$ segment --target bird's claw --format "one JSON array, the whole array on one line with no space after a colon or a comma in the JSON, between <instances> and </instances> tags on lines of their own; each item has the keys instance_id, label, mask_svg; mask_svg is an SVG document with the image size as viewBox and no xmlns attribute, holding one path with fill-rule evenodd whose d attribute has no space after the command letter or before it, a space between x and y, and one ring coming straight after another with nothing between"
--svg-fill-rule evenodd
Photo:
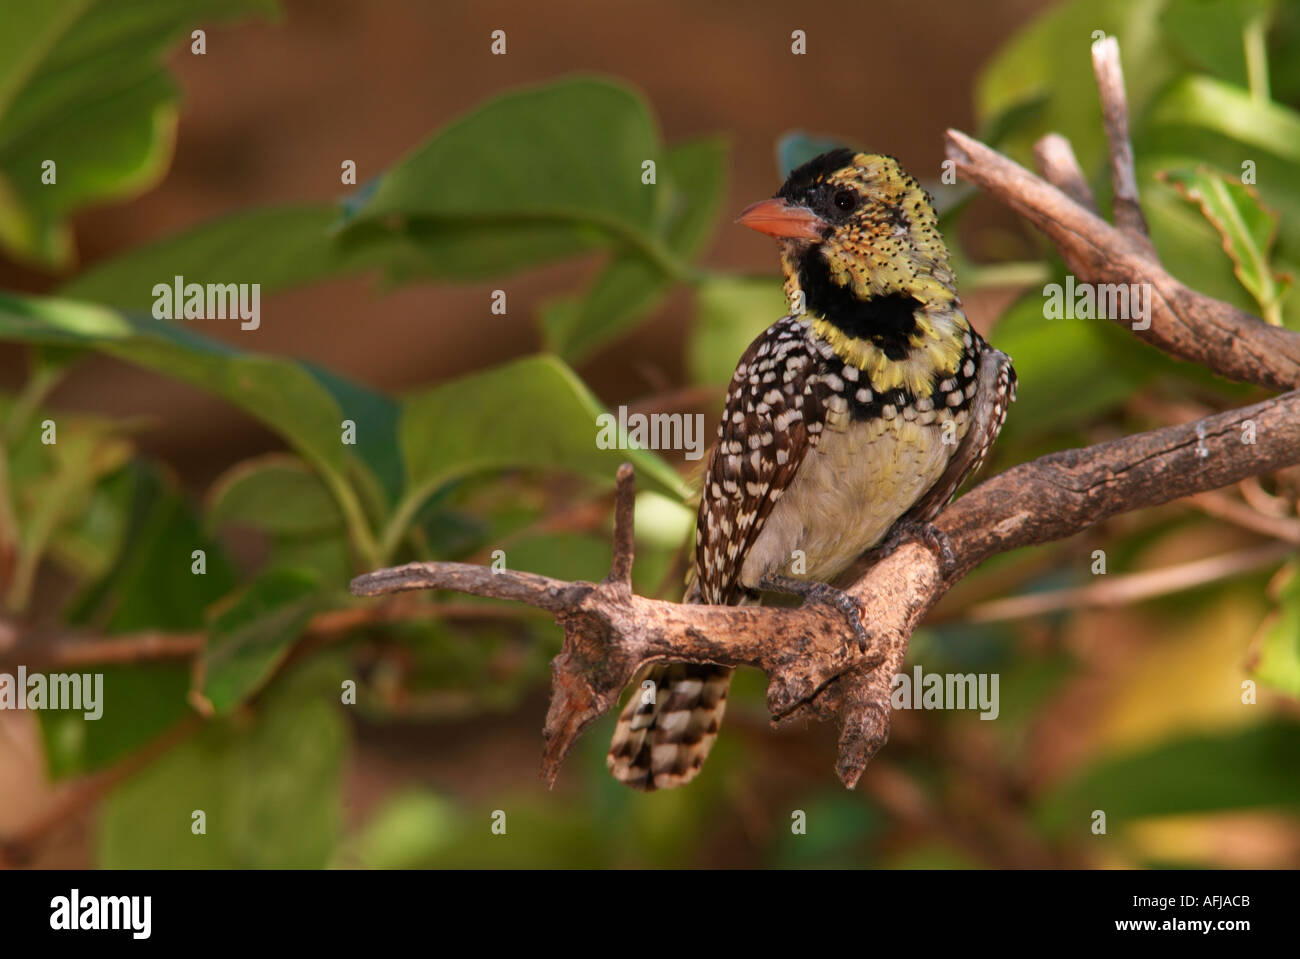
<instances>
[{"instance_id":1,"label":"bird's claw","mask_svg":"<svg viewBox=\"0 0 1300 959\"><path fill-rule=\"evenodd\" d=\"M861 602L848 593L825 584L819 584L824 586L824 591L818 591L818 595L810 596L813 601L820 602L833 606L844 615L857 642L859 652L866 652L870 643L871 638L863 622L865 610Z\"/></svg>"},{"instance_id":2,"label":"bird's claw","mask_svg":"<svg viewBox=\"0 0 1300 959\"><path fill-rule=\"evenodd\" d=\"M781 576L764 578L758 585L762 589L797 595L804 601L832 607L844 616L857 643L860 652L866 652L872 639L863 622L865 609L859 600L844 591L822 582L798 580Z\"/></svg>"},{"instance_id":3,"label":"bird's claw","mask_svg":"<svg viewBox=\"0 0 1300 959\"><path fill-rule=\"evenodd\" d=\"M914 520L902 520L895 524L878 553L878 559L883 559L897 550L903 543L913 541L922 543L928 547L939 560L944 574L950 572L956 565L955 554L947 534L933 523Z\"/></svg>"}]
</instances>

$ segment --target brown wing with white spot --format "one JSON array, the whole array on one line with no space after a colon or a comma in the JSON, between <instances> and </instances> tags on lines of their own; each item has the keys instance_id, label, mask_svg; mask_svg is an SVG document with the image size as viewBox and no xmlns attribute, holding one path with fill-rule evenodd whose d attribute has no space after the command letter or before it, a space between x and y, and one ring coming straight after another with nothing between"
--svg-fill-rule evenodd
<instances>
[{"instance_id":1,"label":"brown wing with white spot","mask_svg":"<svg viewBox=\"0 0 1300 959\"><path fill-rule=\"evenodd\" d=\"M734 604L742 598L737 579L745 557L778 499L789 486L808 451L816 445L822 429L824 390L818 388L820 356L810 349L802 322L787 316L760 335L742 356L729 387L724 415L705 477L698 513L694 572L703 601L710 604Z\"/></svg>"},{"instance_id":2,"label":"brown wing with white spot","mask_svg":"<svg viewBox=\"0 0 1300 959\"><path fill-rule=\"evenodd\" d=\"M908 512L904 519L925 522L933 520L953 498L963 482L981 467L1005 421L1010 403L1014 401L1017 378L1010 357L992 347L976 334L977 391L970 404L971 419L966 432L942 476Z\"/></svg>"}]
</instances>

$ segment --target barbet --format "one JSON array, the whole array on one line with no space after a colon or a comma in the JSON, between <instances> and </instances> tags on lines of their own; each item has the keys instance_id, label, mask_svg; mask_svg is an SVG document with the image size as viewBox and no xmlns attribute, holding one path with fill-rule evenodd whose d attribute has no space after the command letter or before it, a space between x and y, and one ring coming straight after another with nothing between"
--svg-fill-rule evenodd
<instances>
[{"instance_id":1,"label":"barbet","mask_svg":"<svg viewBox=\"0 0 1300 959\"><path fill-rule=\"evenodd\" d=\"M728 389L725 410L703 482L686 602L735 604L758 603L761 591L789 592L842 609L861 645L866 640L856 601L829 585L866 551L915 533L942 552L947 544L928 522L949 502L964 479L980 466L1001 427L1016 386L1010 359L994 349L971 327L964 315L930 195L890 157L836 149L794 170L774 198L749 206L738 222L778 239L790 313L762 332L741 357ZM709 664L666 663L650 667L620 715L607 760L614 777L635 788L651 790L682 785L697 775L716 737L725 708L731 668Z\"/></svg>"}]
</instances>

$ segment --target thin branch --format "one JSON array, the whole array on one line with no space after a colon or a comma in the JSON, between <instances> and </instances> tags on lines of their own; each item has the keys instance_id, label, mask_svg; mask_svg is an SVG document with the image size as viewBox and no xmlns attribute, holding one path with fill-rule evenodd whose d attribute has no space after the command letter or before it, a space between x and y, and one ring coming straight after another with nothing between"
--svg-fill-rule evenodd
<instances>
[{"instance_id":1,"label":"thin branch","mask_svg":"<svg viewBox=\"0 0 1300 959\"><path fill-rule=\"evenodd\" d=\"M1232 380L1253 383L1278 391L1300 386L1300 334L1264 323L1257 317L1190 289L1163 270L1133 238L1073 202L1068 196L1003 155L956 130L948 130L946 149L959 174L1032 221L1054 244L1077 279L1090 284L1146 285L1150 314L1143 323L1120 317L1111 318L1145 341L1174 356L1196 363Z\"/></svg>"},{"instance_id":2,"label":"thin branch","mask_svg":"<svg viewBox=\"0 0 1300 959\"><path fill-rule=\"evenodd\" d=\"M617 474L616 485L612 561L608 582L621 584L631 591L631 577L634 554L634 472L631 463L623 463Z\"/></svg>"},{"instance_id":3,"label":"thin branch","mask_svg":"<svg viewBox=\"0 0 1300 959\"><path fill-rule=\"evenodd\" d=\"M1189 502L1206 514L1271 538L1300 547L1300 520L1288 517L1261 514L1248 503L1239 501L1224 493L1213 491L1190 497Z\"/></svg>"},{"instance_id":4,"label":"thin branch","mask_svg":"<svg viewBox=\"0 0 1300 959\"><path fill-rule=\"evenodd\" d=\"M1053 133L1042 137L1034 146L1035 163L1042 177L1063 192L1077 204L1095 215L1099 215L1098 207L1069 142L1065 137Z\"/></svg>"},{"instance_id":5,"label":"thin branch","mask_svg":"<svg viewBox=\"0 0 1300 959\"><path fill-rule=\"evenodd\" d=\"M1157 259L1148 237L1148 227L1140 206L1133 154L1129 137L1128 112L1118 42L1114 37L1106 37L1094 42L1092 49L1092 61L1102 107L1104 127L1109 146L1113 190L1112 213L1115 225L1152 259Z\"/></svg>"},{"instance_id":6,"label":"thin branch","mask_svg":"<svg viewBox=\"0 0 1300 959\"><path fill-rule=\"evenodd\" d=\"M1034 593L987 602L971 607L962 618L970 622L989 622L1021 619L1067 610L1090 608L1114 608L1184 591L1277 564L1293 554L1295 548L1285 543L1273 542L1246 549L1160 569L1119 576L1109 576L1087 586Z\"/></svg>"},{"instance_id":7,"label":"thin branch","mask_svg":"<svg viewBox=\"0 0 1300 959\"><path fill-rule=\"evenodd\" d=\"M143 632L106 636L89 631L33 626L0 620L0 672L10 672L18 666L49 668L116 665L146 662L190 659L202 653L206 640L201 632ZM412 602L405 598L395 602L322 612L312 617L304 629L302 638L329 642L342 638L358 629L385 623L426 621L436 618L461 621L517 619L525 610L466 602Z\"/></svg>"}]
</instances>

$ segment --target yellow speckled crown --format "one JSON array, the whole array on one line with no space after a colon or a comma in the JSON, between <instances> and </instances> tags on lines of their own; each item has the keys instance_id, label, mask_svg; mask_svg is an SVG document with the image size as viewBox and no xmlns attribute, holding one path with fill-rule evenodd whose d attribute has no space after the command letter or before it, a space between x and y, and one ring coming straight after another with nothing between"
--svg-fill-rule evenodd
<instances>
[{"instance_id":1,"label":"yellow speckled crown","mask_svg":"<svg viewBox=\"0 0 1300 959\"><path fill-rule=\"evenodd\" d=\"M820 211L832 209L825 200L850 191L857 200L854 210L837 219L819 244L784 242L781 249L786 292L795 306L802 300L814 335L831 344L838 356L867 373L873 388L881 391L902 387L921 397L928 394L936 373L951 374L961 362L967 326L930 195L890 156L836 151L794 171L778 195Z\"/></svg>"}]
</instances>

